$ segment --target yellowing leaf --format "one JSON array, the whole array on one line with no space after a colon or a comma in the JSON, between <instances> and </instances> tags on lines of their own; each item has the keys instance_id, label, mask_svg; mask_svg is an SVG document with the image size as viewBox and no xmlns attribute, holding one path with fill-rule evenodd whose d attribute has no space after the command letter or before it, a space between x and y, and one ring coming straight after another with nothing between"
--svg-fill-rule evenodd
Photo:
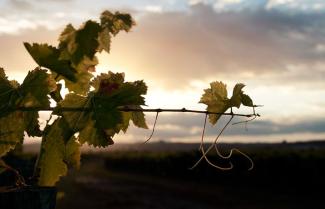
<instances>
[{"instance_id":1,"label":"yellowing leaf","mask_svg":"<svg viewBox=\"0 0 325 209\"><path fill-rule=\"evenodd\" d=\"M66 125L65 121L60 118L55 121L50 126L46 127L44 137L43 135L42 151L38 167L40 171L40 175L38 183L39 186L54 186L61 176L66 175L68 167L68 165L75 166L73 167L78 168L80 164L80 145L72 134L70 129Z\"/></svg>"},{"instance_id":2,"label":"yellowing leaf","mask_svg":"<svg viewBox=\"0 0 325 209\"><path fill-rule=\"evenodd\" d=\"M70 165L77 169L81 168L80 167L80 162L81 154L80 149L81 145L77 142L75 137L71 137L71 138L67 143L65 147L65 157L64 161L68 163Z\"/></svg>"},{"instance_id":3,"label":"yellowing leaf","mask_svg":"<svg viewBox=\"0 0 325 209\"><path fill-rule=\"evenodd\" d=\"M211 112L220 113L224 113L230 107L229 104L229 100L227 97L227 92L226 85L221 82L215 82L210 83L211 88L207 89L204 90L205 93L203 94L201 98L200 103L203 103L207 105L207 111ZM218 121L221 116L220 114L209 114L209 119L210 123L214 125Z\"/></svg>"},{"instance_id":4,"label":"yellowing leaf","mask_svg":"<svg viewBox=\"0 0 325 209\"><path fill-rule=\"evenodd\" d=\"M140 128L148 129L148 127L145 120L145 116L143 112L131 112L131 120L132 120L134 125ZM139 109L143 109L139 106L131 106L131 108Z\"/></svg>"},{"instance_id":5,"label":"yellowing leaf","mask_svg":"<svg viewBox=\"0 0 325 209\"><path fill-rule=\"evenodd\" d=\"M54 186L61 176L66 175L67 171L67 165L63 162L65 150L65 146L63 129L60 126L60 120L56 120L51 126L46 128L46 133L43 138L42 151L42 155L41 155L39 164L40 174L38 181L38 186Z\"/></svg>"}]
</instances>

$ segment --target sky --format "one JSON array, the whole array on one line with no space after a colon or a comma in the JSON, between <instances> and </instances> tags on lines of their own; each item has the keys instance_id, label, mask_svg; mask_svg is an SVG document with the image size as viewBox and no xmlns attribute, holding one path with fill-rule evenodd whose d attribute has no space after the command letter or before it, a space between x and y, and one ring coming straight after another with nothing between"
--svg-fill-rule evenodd
<instances>
[{"instance_id":1,"label":"sky","mask_svg":"<svg viewBox=\"0 0 325 209\"><path fill-rule=\"evenodd\" d=\"M89 18L98 20L99 14L105 9L130 13L138 24L128 33L118 34L112 41L111 54L99 54L100 64L97 68L97 73L110 71L126 73L126 80L145 80L149 88L146 100L149 108L191 108L204 110L205 106L198 103L203 92L212 81L222 81L227 84L229 92L237 82L246 84L245 91L257 104L264 105L257 110L261 117L250 123L230 126L222 137L223 142L270 142L316 140L325 139L325 0L138 0L121 0L117 1L103 0L0 0L0 64L12 79L22 80L28 71L34 68L36 64L24 49L22 41L56 44L58 36L66 24L71 23L78 26ZM175 113L173 114L160 114L153 140L189 142L199 142L204 120L204 115ZM127 135L121 134L116 138L116 142L136 142L145 141L151 130L142 130L132 127ZM222 118L218 127L208 127L206 140L211 140L215 137L227 118ZM148 125L152 126L155 114L147 114ZM251 110L243 108L234 111L238 113L247 113Z\"/></svg>"}]
</instances>

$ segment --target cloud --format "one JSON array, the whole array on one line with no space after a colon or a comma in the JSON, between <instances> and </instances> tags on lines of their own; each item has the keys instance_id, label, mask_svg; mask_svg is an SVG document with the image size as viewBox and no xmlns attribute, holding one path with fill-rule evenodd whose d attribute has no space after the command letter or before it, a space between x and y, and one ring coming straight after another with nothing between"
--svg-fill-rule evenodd
<instances>
[{"instance_id":1,"label":"cloud","mask_svg":"<svg viewBox=\"0 0 325 209\"><path fill-rule=\"evenodd\" d=\"M163 5L161 12L146 12L145 7L151 5L160 6L159 1L149 2L141 4L142 12L132 4L130 11L136 13L137 25L129 34L122 33L112 39L111 55L101 56L104 70L125 71L128 79L145 79L149 84L149 94L151 94L151 103L158 107L165 105L172 107L178 104L186 107L191 106L190 101L197 102L202 91L213 80L224 80L231 88L235 82L243 82L247 84L247 93L259 104L265 105L263 116L266 122L257 121L249 125L247 134L242 126L230 128L229 136L250 134L258 136L265 134L286 134L310 132L320 133L324 123L313 116L324 114L325 70L325 13L318 10L308 10L308 12L296 9L278 5L271 8L266 8L267 1L257 1L265 4L253 8L248 6L247 1L231 4L241 9L215 10L215 1L199 1L207 3L192 2L188 9L168 10ZM85 4L75 7L75 0L66 4L53 2L41 3L37 1L28 1L34 8L19 11L18 6L5 8L0 16L0 37L2 49L0 53L0 62L11 77L18 79L18 75L26 72L36 66L22 45L22 41L37 42L47 42L56 45L56 41L62 27L70 21L77 26L88 18L97 18L100 11L108 6L103 3ZM202 117L181 116L160 117L157 132L163 137L197 137L200 133L203 121ZM282 118L289 115L294 118L312 116L307 123L303 121L287 124L272 122L271 119ZM206 134L210 136L216 133L215 129L209 129ZM193 82L198 82L201 86L192 86Z\"/></svg>"},{"instance_id":2,"label":"cloud","mask_svg":"<svg viewBox=\"0 0 325 209\"><path fill-rule=\"evenodd\" d=\"M12 7L19 10L28 10L32 9L32 3L31 5L28 1L22 0L13 0L9 1Z\"/></svg>"},{"instance_id":3,"label":"cloud","mask_svg":"<svg viewBox=\"0 0 325 209\"><path fill-rule=\"evenodd\" d=\"M57 38L60 30L49 30L43 27L39 27L35 29L26 29L19 32L21 33L16 35L4 34L0 35L1 44L0 57L0 67L3 67L8 75L12 79L22 80L25 75L26 75L28 71L34 69L37 65L33 60L24 47L23 42L28 42L49 43L53 45L57 45Z\"/></svg>"},{"instance_id":4,"label":"cloud","mask_svg":"<svg viewBox=\"0 0 325 209\"><path fill-rule=\"evenodd\" d=\"M270 139L270 141L282 141L284 138L290 141L300 140L325 139L325 119L317 119L299 120L290 122L290 120L278 122L271 121L267 119L258 119L247 124L229 125L221 138L228 139L232 141L238 141L242 140L249 141L264 142ZM200 141L203 128L204 115L196 114L184 114L180 113L168 114L161 113L157 122L155 132L153 136L153 140L174 140L186 142L190 141L194 142L198 142ZM205 133L206 139L210 141L216 137L221 129L229 119L229 117L223 117L216 126L207 125ZM139 141L145 141L152 131L132 127L128 131L128 139ZM150 128L152 127L154 116L152 115L147 115L147 120ZM243 120L243 118L235 118L233 122L237 122ZM119 137L123 139L123 134Z\"/></svg>"},{"instance_id":5,"label":"cloud","mask_svg":"<svg viewBox=\"0 0 325 209\"><path fill-rule=\"evenodd\" d=\"M267 10L268 9L272 9L276 8L278 9L280 8L285 9L298 10L308 12L317 11L321 11L325 9L325 2L322 0L269 0L266 5Z\"/></svg>"},{"instance_id":6,"label":"cloud","mask_svg":"<svg viewBox=\"0 0 325 209\"><path fill-rule=\"evenodd\" d=\"M147 14L138 20L138 24L130 35L118 37L114 40L111 59L114 66L121 66L127 69L131 69L136 67L136 71L144 77L148 74L156 77L156 81L163 85L172 87L174 86L187 85L190 79L194 77L202 80L212 78L227 77L232 80L244 78L249 74L257 77L266 75L279 79L284 76L291 82L301 83L300 78L307 78L299 71L292 70L291 66L303 66L316 78L325 72L317 70L316 65L324 65L324 51L320 50L321 44L325 42L325 13L305 13L289 14L275 10L267 10L263 7L255 10L244 9L239 11L216 12L212 5L196 4L191 6L190 11L154 13ZM117 58L120 53L127 61ZM303 82L315 82L307 79Z\"/></svg>"}]
</instances>

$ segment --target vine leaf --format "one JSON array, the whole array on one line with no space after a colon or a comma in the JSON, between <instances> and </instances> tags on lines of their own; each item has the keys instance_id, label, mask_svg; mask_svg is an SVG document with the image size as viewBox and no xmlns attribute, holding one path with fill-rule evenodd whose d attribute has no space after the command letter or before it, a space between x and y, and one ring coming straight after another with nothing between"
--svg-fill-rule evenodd
<instances>
[{"instance_id":1,"label":"vine leaf","mask_svg":"<svg viewBox=\"0 0 325 209\"><path fill-rule=\"evenodd\" d=\"M24 112L24 122L25 130L28 136L34 136L32 137L38 136L38 137L42 136L42 132L40 128L39 122L38 120L39 116L38 112Z\"/></svg>"},{"instance_id":2,"label":"vine leaf","mask_svg":"<svg viewBox=\"0 0 325 209\"><path fill-rule=\"evenodd\" d=\"M211 83L210 84L210 88L204 90L204 93L201 98L199 102L202 103L206 104L207 106L206 110L210 112L224 113L230 107L229 103L229 99L227 97L227 93L226 84L216 81ZM219 114L209 114L209 119L210 123L214 125L219 119L221 115Z\"/></svg>"},{"instance_id":3,"label":"vine leaf","mask_svg":"<svg viewBox=\"0 0 325 209\"><path fill-rule=\"evenodd\" d=\"M61 92L62 86L62 84L58 83L57 84L57 88L55 90L50 93L51 98L56 102L58 103L63 100L63 99L60 92Z\"/></svg>"},{"instance_id":4,"label":"vine leaf","mask_svg":"<svg viewBox=\"0 0 325 209\"><path fill-rule=\"evenodd\" d=\"M76 47L74 52L71 57L71 60L74 65L78 65L84 58L84 56L85 56L92 60L94 57L96 52L99 45L98 40L98 35L101 30L100 26L97 22L89 20L78 30L75 33L75 41Z\"/></svg>"},{"instance_id":5,"label":"vine leaf","mask_svg":"<svg viewBox=\"0 0 325 209\"><path fill-rule=\"evenodd\" d=\"M72 108L76 107L81 108L89 108L90 106L89 98L73 93L70 93L65 96L65 99L58 103L57 107L54 113L63 117L67 123L67 124L72 131L77 132L87 126L90 119L90 112L84 111L60 111L60 108Z\"/></svg>"},{"instance_id":6,"label":"vine leaf","mask_svg":"<svg viewBox=\"0 0 325 209\"><path fill-rule=\"evenodd\" d=\"M76 139L75 137L71 137L71 139L66 143L65 147L65 151L64 162L65 162L69 165L77 169L81 168L80 167L81 152L80 149L81 145L80 144Z\"/></svg>"},{"instance_id":7,"label":"vine leaf","mask_svg":"<svg viewBox=\"0 0 325 209\"><path fill-rule=\"evenodd\" d=\"M115 12L114 14L107 10L103 12L102 13L100 17L101 23L101 27L103 28L107 28L114 36L120 32L122 30L129 32L129 31L135 23L130 14Z\"/></svg>"},{"instance_id":8,"label":"vine leaf","mask_svg":"<svg viewBox=\"0 0 325 209\"><path fill-rule=\"evenodd\" d=\"M135 125L142 128L147 128L143 112L121 112L118 108L123 107L137 108L141 111L141 105L145 104L143 95L146 94L147 87L143 81L127 82L124 81L124 74L108 72L107 74L102 74L96 77L91 83L94 89L93 91L86 96L79 95L74 93L67 94L63 100L59 102L58 107L54 112L56 114L62 116L62 119L66 121L67 125L73 133L79 132L78 139L81 144L87 143L90 145L97 147L104 147L114 143L112 139L114 135L120 132L121 130L125 132L129 125L129 121L132 120ZM69 112L71 111L60 111L60 108L68 108L70 107L74 107L82 109L91 109L91 111Z\"/></svg>"},{"instance_id":9,"label":"vine leaf","mask_svg":"<svg viewBox=\"0 0 325 209\"><path fill-rule=\"evenodd\" d=\"M0 118L0 157L4 156L6 153L15 148L16 144L20 143L23 141L24 133L24 117L23 113L19 111L14 111L16 112L12 112L7 115Z\"/></svg>"},{"instance_id":10,"label":"vine leaf","mask_svg":"<svg viewBox=\"0 0 325 209\"><path fill-rule=\"evenodd\" d=\"M71 60L71 53L72 55L75 51L77 46L75 43L75 35L76 29L70 24L69 23L60 35L59 39L59 43L60 41L58 48L60 51L60 55L59 59L62 60Z\"/></svg>"},{"instance_id":11,"label":"vine leaf","mask_svg":"<svg viewBox=\"0 0 325 209\"><path fill-rule=\"evenodd\" d=\"M137 112L131 111L133 112L126 112L123 114L128 114L127 116L123 116L125 117L132 121L134 125L140 128L148 129L148 125L147 125L145 120L145 116L143 112ZM141 110L142 109L140 105L131 105L126 107L129 107L127 108L137 109Z\"/></svg>"},{"instance_id":12,"label":"vine leaf","mask_svg":"<svg viewBox=\"0 0 325 209\"><path fill-rule=\"evenodd\" d=\"M27 50L32 57L38 65L47 68L52 71L58 74L63 76L69 80L73 82L76 82L76 75L75 77L76 70L71 66L71 62L69 60L65 60L59 59L60 57L61 51L54 47L47 44L43 44L33 43L33 45L30 44L25 42L24 45Z\"/></svg>"},{"instance_id":13,"label":"vine leaf","mask_svg":"<svg viewBox=\"0 0 325 209\"><path fill-rule=\"evenodd\" d=\"M242 104L245 106L251 107L255 107L255 105L253 103L252 99L247 95L243 93L242 93L241 98L242 100Z\"/></svg>"},{"instance_id":14,"label":"vine leaf","mask_svg":"<svg viewBox=\"0 0 325 209\"><path fill-rule=\"evenodd\" d=\"M242 98L241 97L243 92L242 90L245 86L245 85L241 83L237 83L239 84L236 84L233 90L233 94L230 100L230 104L232 107L236 107L239 108L242 102Z\"/></svg>"},{"instance_id":15,"label":"vine leaf","mask_svg":"<svg viewBox=\"0 0 325 209\"><path fill-rule=\"evenodd\" d=\"M95 71L95 67L98 63L98 61L96 57L95 56L92 60L87 57L84 57L79 64L75 66L76 72L77 70L76 76L77 82L73 82L66 79L65 78L65 82L66 86L69 90L82 95L86 95L89 90L90 86L90 81L93 76L90 72L91 72Z\"/></svg>"},{"instance_id":16,"label":"vine leaf","mask_svg":"<svg viewBox=\"0 0 325 209\"><path fill-rule=\"evenodd\" d=\"M22 106L29 107L34 107L32 106L41 107L50 107L49 94L57 89L56 82L50 75L46 73L46 70L42 70L38 68L34 70L29 72L21 85L18 90L21 97L23 97L23 101L21 103Z\"/></svg>"},{"instance_id":17,"label":"vine leaf","mask_svg":"<svg viewBox=\"0 0 325 209\"><path fill-rule=\"evenodd\" d=\"M65 121L59 118L50 125L46 127L44 137L43 135L42 153L39 164L40 173L38 185L41 186L54 186L61 176L66 175L69 163L73 166L78 167L80 163L80 149L79 151L80 145L76 141L75 137L71 134L71 130L67 127Z\"/></svg>"},{"instance_id":18,"label":"vine leaf","mask_svg":"<svg viewBox=\"0 0 325 209\"><path fill-rule=\"evenodd\" d=\"M239 108L242 103L245 106L254 107L253 101L252 100L248 95L244 94L243 90L242 90L245 86L244 84L240 83L238 84L236 84L233 90L233 94L230 100L230 104L232 107L236 107Z\"/></svg>"},{"instance_id":19,"label":"vine leaf","mask_svg":"<svg viewBox=\"0 0 325 209\"><path fill-rule=\"evenodd\" d=\"M236 84L233 89L233 94L231 98L229 99L227 95L227 85L221 82L216 81L211 83L210 84L210 88L204 90L204 93L201 98L199 102L199 103L203 103L207 105L207 106L206 110L210 112L215 112L221 114L209 114L209 120L212 125L216 124L216 123L219 119L220 118L222 113L226 112L229 108L235 107L239 108L242 103L245 106L254 107L252 99L241 90L246 86L244 84L240 83Z\"/></svg>"},{"instance_id":20,"label":"vine leaf","mask_svg":"<svg viewBox=\"0 0 325 209\"><path fill-rule=\"evenodd\" d=\"M100 128L98 128L95 126L95 122L94 120L90 120L88 123L88 125L81 130L79 136L79 140L81 144L86 143L86 142L90 145L94 146L95 147L106 147L106 146L114 144L111 134L108 134L107 131Z\"/></svg>"},{"instance_id":21,"label":"vine leaf","mask_svg":"<svg viewBox=\"0 0 325 209\"><path fill-rule=\"evenodd\" d=\"M17 88L19 84L17 86L17 84L13 82L8 80L5 73L3 68L0 68L0 117L8 115L10 112L7 110L13 105L15 105L17 98L18 100Z\"/></svg>"},{"instance_id":22,"label":"vine leaf","mask_svg":"<svg viewBox=\"0 0 325 209\"><path fill-rule=\"evenodd\" d=\"M19 86L18 91L20 98L19 105L25 107L42 107L46 108L50 106L49 96L48 96L51 92L55 91L57 87L54 79L50 75L46 73L46 70L42 70L38 68L34 70L29 72L23 82L21 86ZM24 112L24 121L26 133L30 136L41 136L42 132L40 128L38 120L39 116L38 112Z\"/></svg>"},{"instance_id":23,"label":"vine leaf","mask_svg":"<svg viewBox=\"0 0 325 209\"><path fill-rule=\"evenodd\" d=\"M108 53L110 52L111 39L111 35L109 30L110 29L106 28L104 29L99 33L98 42L99 43L98 50L99 52L103 52L101 51L104 50Z\"/></svg>"}]
</instances>

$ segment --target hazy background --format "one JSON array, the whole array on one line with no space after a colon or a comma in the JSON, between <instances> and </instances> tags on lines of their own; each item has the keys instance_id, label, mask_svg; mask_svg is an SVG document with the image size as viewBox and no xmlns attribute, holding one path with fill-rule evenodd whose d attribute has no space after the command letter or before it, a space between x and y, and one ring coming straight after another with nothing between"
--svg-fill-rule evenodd
<instances>
[{"instance_id":1,"label":"hazy background","mask_svg":"<svg viewBox=\"0 0 325 209\"><path fill-rule=\"evenodd\" d=\"M101 64L97 68L97 72L115 71L125 72L127 80L145 79L149 87L147 103L150 108L187 108L204 109L205 105L197 104L204 89L208 88L211 81L221 80L227 84L230 91L238 81L246 84L245 90L256 103L265 106L257 110L263 117L247 125L247 132L244 125L231 126L224 135L223 142L278 142L284 140L291 141L325 139L325 9L325 2L321 0L172 0L121 0L117 1L97 0L88 1L84 0L0 0L0 66L4 67L10 78L22 81L27 71L33 69L36 65L24 48L22 42L47 42L56 45L58 35L65 25L70 22L77 26L90 18L98 20L99 14L104 10L130 12L138 24L129 34L123 33L113 39L111 53L99 55ZM187 142L199 142L204 118L200 115L186 114L161 114L153 140L165 140ZM115 142L135 142L144 141L151 131L131 128L128 134L116 137ZM216 128L208 127L207 138L213 138L217 132ZM151 126L155 114L147 114L148 122ZM244 114L250 110L244 109Z\"/></svg>"}]
</instances>

